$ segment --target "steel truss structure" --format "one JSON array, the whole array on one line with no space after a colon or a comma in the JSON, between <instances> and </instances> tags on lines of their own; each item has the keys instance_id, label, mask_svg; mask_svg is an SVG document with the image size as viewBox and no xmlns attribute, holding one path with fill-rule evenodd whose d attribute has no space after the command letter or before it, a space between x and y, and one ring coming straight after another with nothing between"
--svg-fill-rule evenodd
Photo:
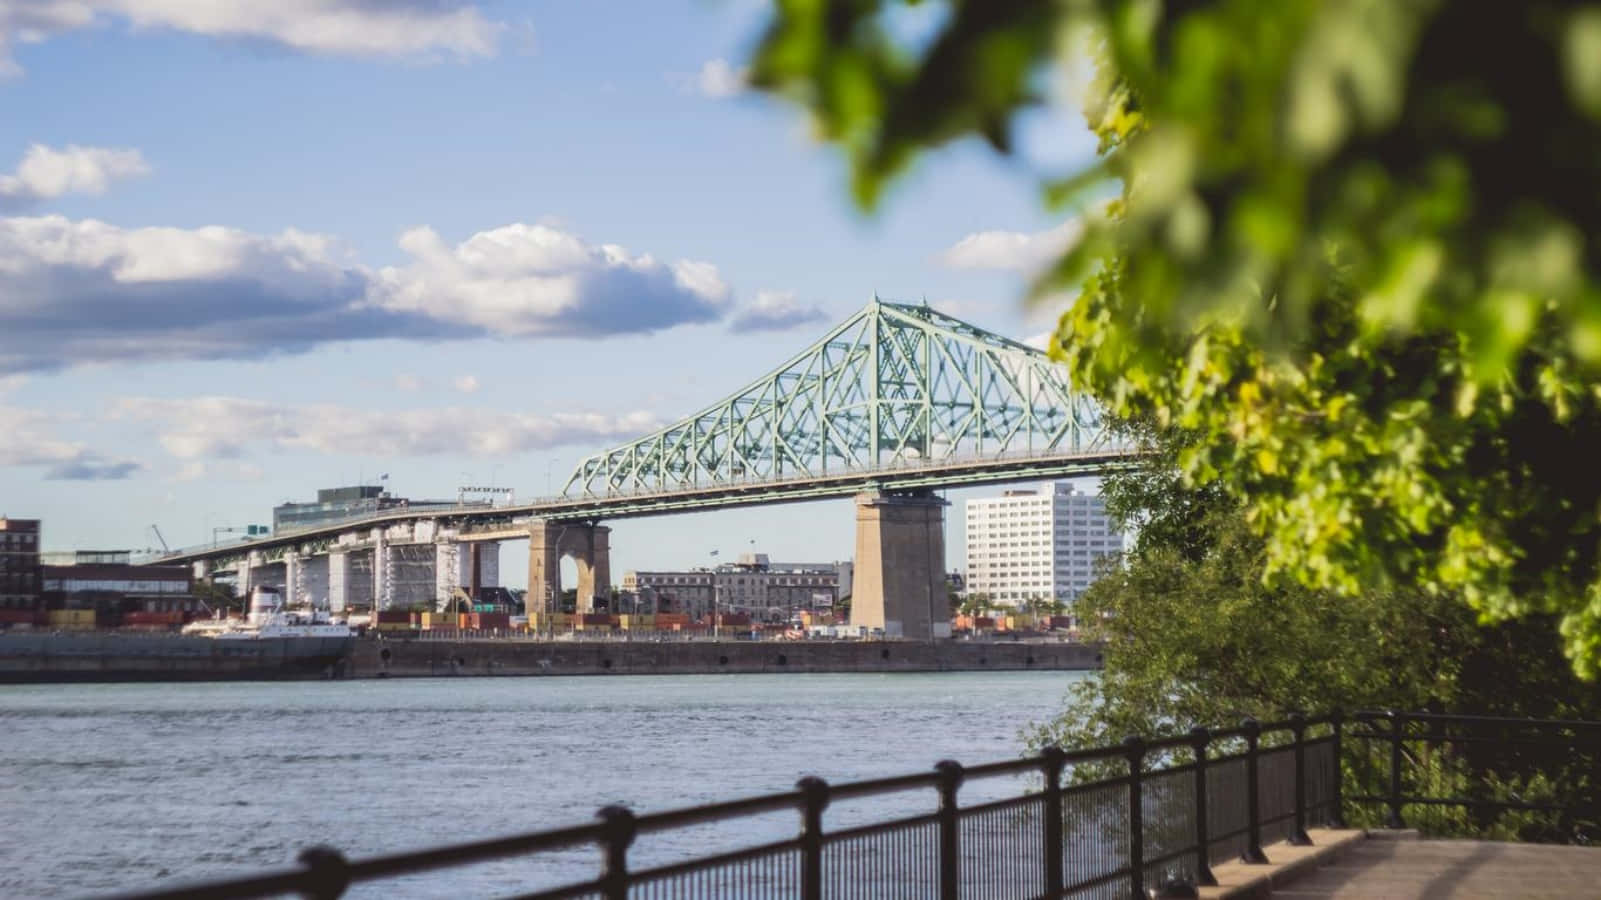
<instances>
[{"instance_id":1,"label":"steel truss structure","mask_svg":"<svg viewBox=\"0 0 1601 900\"><path fill-rule=\"evenodd\" d=\"M884 302L877 299L780 367L726 399L657 432L583 460L566 483L565 497L585 497L700 489L760 481L821 479L863 471L964 460L1088 453L1113 449L1100 411L1090 399L1071 391L1066 372L1044 353L923 306Z\"/></svg>"}]
</instances>

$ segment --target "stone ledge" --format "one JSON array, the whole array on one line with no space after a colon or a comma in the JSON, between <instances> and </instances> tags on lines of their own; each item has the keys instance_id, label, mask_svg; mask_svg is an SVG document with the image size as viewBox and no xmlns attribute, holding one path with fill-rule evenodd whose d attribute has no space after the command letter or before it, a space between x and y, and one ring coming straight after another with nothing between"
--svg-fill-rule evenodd
<instances>
[{"instance_id":1,"label":"stone ledge","mask_svg":"<svg viewBox=\"0 0 1601 900\"><path fill-rule=\"evenodd\" d=\"M1313 843L1309 846L1297 846L1282 842L1263 848L1270 864L1254 865L1236 861L1217 865L1212 868L1219 885L1199 888L1198 896L1203 900L1239 900L1270 897L1275 886L1282 887L1289 882L1328 862L1355 843L1367 838L1362 829L1340 829L1314 828L1307 831Z\"/></svg>"}]
</instances>

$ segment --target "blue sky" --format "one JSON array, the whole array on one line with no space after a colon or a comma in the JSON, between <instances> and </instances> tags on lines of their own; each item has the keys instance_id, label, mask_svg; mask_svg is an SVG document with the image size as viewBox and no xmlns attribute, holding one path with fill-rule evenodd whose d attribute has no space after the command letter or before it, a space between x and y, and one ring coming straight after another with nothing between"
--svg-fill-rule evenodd
<instances>
[{"instance_id":1,"label":"blue sky","mask_svg":"<svg viewBox=\"0 0 1601 900\"><path fill-rule=\"evenodd\" d=\"M1021 157L1002 160L974 141L933 154L869 217L850 207L838 155L812 141L800 111L741 89L738 70L766 20L763 4L748 2L441 3L436 0L285 0L272 4L151 0L0 0L0 514L43 517L46 548L150 546L152 522L176 545L209 541L211 527L269 521L271 505L386 472L392 491L412 497L449 497L463 481L509 485L525 498L559 488L578 459L717 400L807 345L873 295L919 300L1021 340L1047 328L1018 303L1029 268L1061 240L1061 217L1041 209L1036 176L1086 161L1094 144L1075 114L1046 110L1025 119ZM781 559L848 559L854 536L849 500L614 523L614 571L702 564L709 550L759 549ZM950 564L961 565L960 514L951 515ZM522 583L522 562L506 549L507 582Z\"/></svg>"}]
</instances>

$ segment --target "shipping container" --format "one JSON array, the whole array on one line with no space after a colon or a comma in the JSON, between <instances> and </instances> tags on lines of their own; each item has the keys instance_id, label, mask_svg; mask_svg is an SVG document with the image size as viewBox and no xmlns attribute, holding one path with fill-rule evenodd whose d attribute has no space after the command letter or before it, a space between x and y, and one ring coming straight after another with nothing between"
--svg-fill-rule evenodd
<instances>
[{"instance_id":1,"label":"shipping container","mask_svg":"<svg viewBox=\"0 0 1601 900\"><path fill-rule=\"evenodd\" d=\"M404 623L409 624L411 621L412 614L404 610L383 610L378 612L376 621L379 623Z\"/></svg>"},{"instance_id":2,"label":"shipping container","mask_svg":"<svg viewBox=\"0 0 1601 900\"><path fill-rule=\"evenodd\" d=\"M426 630L455 629L461 626L456 615L443 613L425 612L420 614L419 626Z\"/></svg>"},{"instance_id":3,"label":"shipping container","mask_svg":"<svg viewBox=\"0 0 1601 900\"><path fill-rule=\"evenodd\" d=\"M48 613L48 623L53 626L82 625L93 626L95 621L95 610L53 610Z\"/></svg>"},{"instance_id":4,"label":"shipping container","mask_svg":"<svg viewBox=\"0 0 1601 900\"><path fill-rule=\"evenodd\" d=\"M123 613L122 624L126 626L165 626L182 624L184 614L180 612L162 612L135 611Z\"/></svg>"}]
</instances>

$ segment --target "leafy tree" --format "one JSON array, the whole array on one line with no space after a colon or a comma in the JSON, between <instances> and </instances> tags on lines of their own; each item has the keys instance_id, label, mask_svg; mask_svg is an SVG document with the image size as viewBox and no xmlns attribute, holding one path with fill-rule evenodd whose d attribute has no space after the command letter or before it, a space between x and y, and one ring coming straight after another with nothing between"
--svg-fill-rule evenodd
<instances>
[{"instance_id":1,"label":"leafy tree","mask_svg":"<svg viewBox=\"0 0 1601 900\"><path fill-rule=\"evenodd\" d=\"M198 579L193 583L192 595L204 603L207 608L226 612L244 609L244 603L235 596L234 587L225 583L220 583L207 579Z\"/></svg>"},{"instance_id":2,"label":"leafy tree","mask_svg":"<svg viewBox=\"0 0 1601 900\"><path fill-rule=\"evenodd\" d=\"M994 609L994 602L990 594L986 592L975 592L969 594L960 606L960 611L965 615L972 617L978 617L986 615L990 610Z\"/></svg>"},{"instance_id":3,"label":"leafy tree","mask_svg":"<svg viewBox=\"0 0 1601 900\"><path fill-rule=\"evenodd\" d=\"M1185 485L1215 485L1235 500L1245 532L1258 537L1264 573L1318 596L1463 599L1485 622L1527 617L1557 622L1575 670L1592 678L1601 668L1601 470L1582 457L1601 429L1601 208L1601 6L1558 0L1505 3L1394 0L1157 3L1152 0L951 0L924 3L926 28L905 25L906 3L891 0L781 2L753 61L753 82L807 106L821 135L849 155L856 199L870 208L922 150L975 134L1008 152L1012 122L1046 79L1095 59L1097 73L1084 111L1100 142L1101 159L1082 171L1043 179L1047 201L1084 216L1082 236L1035 284L1036 297L1078 292L1053 338L1053 350L1114 414L1182 428L1195 436L1175 461Z\"/></svg>"},{"instance_id":4,"label":"leafy tree","mask_svg":"<svg viewBox=\"0 0 1601 900\"><path fill-rule=\"evenodd\" d=\"M1296 710L1397 708L1558 718L1601 717L1601 690L1578 679L1562 661L1554 628L1542 620L1481 627L1470 609L1453 599L1418 591L1351 595L1264 580L1267 542L1248 526L1243 505L1215 485L1187 486L1176 461L1192 436L1168 434L1146 445L1152 452L1141 469L1112 476L1102 484L1109 512L1122 526L1141 525L1122 566L1107 565L1077 604L1089 638L1104 642L1104 668L1099 678L1078 683L1058 718L1030 729L1024 736L1033 750L1048 744L1077 747L1113 744L1129 733L1167 733L1194 723L1229 724L1247 716L1277 720ZM1566 746L1551 752L1523 751L1509 768L1504 747L1471 745L1416 759L1410 764L1434 796L1472 796L1562 802L1562 790L1585 789L1594 760ZM1415 823L1435 833L1577 839L1550 816L1511 818L1454 809L1420 810ZM1383 747L1353 743L1347 759L1354 794L1381 792L1388 758ZM1086 768L1083 777L1118 773Z\"/></svg>"}]
</instances>

